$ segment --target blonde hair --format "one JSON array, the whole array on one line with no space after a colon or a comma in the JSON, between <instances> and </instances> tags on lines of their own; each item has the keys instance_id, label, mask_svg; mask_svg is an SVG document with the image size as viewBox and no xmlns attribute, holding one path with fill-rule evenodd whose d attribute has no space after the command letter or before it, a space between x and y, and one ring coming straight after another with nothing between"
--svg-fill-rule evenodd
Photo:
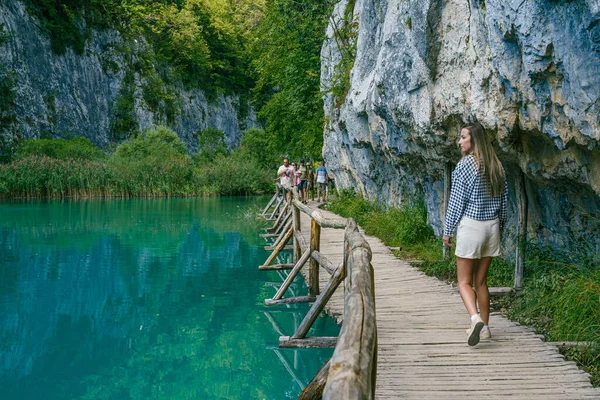
<instances>
[{"instance_id":1,"label":"blonde hair","mask_svg":"<svg viewBox=\"0 0 600 400\"><path fill-rule=\"evenodd\" d=\"M488 193L493 197L500 196L504 189L504 182L505 178L502 166L490 142L485 133L483 126L478 122L464 128L468 131L471 139L471 145L472 149L471 154L473 155L478 166L478 172L482 174L486 179Z\"/></svg>"}]
</instances>

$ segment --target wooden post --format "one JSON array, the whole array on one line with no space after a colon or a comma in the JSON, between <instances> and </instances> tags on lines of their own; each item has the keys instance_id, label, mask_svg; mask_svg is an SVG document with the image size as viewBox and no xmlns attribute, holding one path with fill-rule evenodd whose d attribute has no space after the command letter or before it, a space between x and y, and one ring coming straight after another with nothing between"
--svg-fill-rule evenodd
<instances>
[{"instance_id":1,"label":"wooden post","mask_svg":"<svg viewBox=\"0 0 600 400\"><path fill-rule=\"evenodd\" d=\"M514 289L521 289L524 271L525 253L525 249L527 237L528 204L528 200L526 190L526 180L524 172L520 171L519 177L516 181L516 188L518 211L518 219L517 242L515 261L514 284Z\"/></svg>"},{"instance_id":2,"label":"wooden post","mask_svg":"<svg viewBox=\"0 0 600 400\"><path fill-rule=\"evenodd\" d=\"M268 219L269 220L273 220L277 217L274 216L278 214L277 213L282 202L282 198L278 198L276 202L275 206L271 214Z\"/></svg>"},{"instance_id":3,"label":"wooden post","mask_svg":"<svg viewBox=\"0 0 600 400\"><path fill-rule=\"evenodd\" d=\"M343 266L340 266L330 279L324 289L324 291L316 300L302 322L300 326L292 337L294 339L304 338L323 309L339 285L344 281L345 273Z\"/></svg>"},{"instance_id":4,"label":"wooden post","mask_svg":"<svg viewBox=\"0 0 600 400\"><path fill-rule=\"evenodd\" d=\"M277 230L277 228L281 222L281 220L284 216L286 213L288 206L289 208L289 203L286 202L286 203L283 208L273 226L271 229L273 230Z\"/></svg>"},{"instance_id":5,"label":"wooden post","mask_svg":"<svg viewBox=\"0 0 600 400\"><path fill-rule=\"evenodd\" d=\"M273 298L275 300L282 299L283 295L290 285L305 263L308 259L310 255L309 249L307 249L300 259L296 263L292 270L289 274Z\"/></svg>"},{"instance_id":6,"label":"wooden post","mask_svg":"<svg viewBox=\"0 0 600 400\"><path fill-rule=\"evenodd\" d=\"M285 246L293 234L293 230L291 228L286 234L279 244L276 247L273 252L265 262L264 265L270 265L277 256Z\"/></svg>"},{"instance_id":7,"label":"wooden post","mask_svg":"<svg viewBox=\"0 0 600 400\"><path fill-rule=\"evenodd\" d=\"M442 228L445 229L445 219L448 207L450 197L451 187L451 178L452 168L451 163L445 163L444 172L444 204L443 211ZM443 258L447 259L450 253L450 249L442 242L443 252Z\"/></svg>"},{"instance_id":8,"label":"wooden post","mask_svg":"<svg viewBox=\"0 0 600 400\"><path fill-rule=\"evenodd\" d=\"M319 286L319 265L316 260L311 257L310 259L309 274L309 296L318 296L320 291ZM313 251L320 251L320 232L321 228L319 224L313 219L311 219L311 233L310 252L312 255Z\"/></svg>"},{"instance_id":9,"label":"wooden post","mask_svg":"<svg viewBox=\"0 0 600 400\"><path fill-rule=\"evenodd\" d=\"M370 248L364 237L359 233L354 221L349 218L345 235L345 267L347 268L346 289L344 304L344 320L336 348L331 360L331 366L323 396L324 400L339 399L374 399L377 354L377 333L373 285L374 287L373 269L370 262L372 257Z\"/></svg>"},{"instance_id":10,"label":"wooden post","mask_svg":"<svg viewBox=\"0 0 600 400\"><path fill-rule=\"evenodd\" d=\"M321 368L314 377L309 384L301 393L298 398L298 400L321 400L323 393L330 367L330 363L331 359L329 359Z\"/></svg>"},{"instance_id":11,"label":"wooden post","mask_svg":"<svg viewBox=\"0 0 600 400\"><path fill-rule=\"evenodd\" d=\"M299 233L301 229L300 224L300 212L296 206L292 203L293 221L293 228L295 233L297 232ZM294 248L293 252L294 256L294 263L296 263L302 253L302 249L301 249L299 241L296 234L294 234L294 238L293 243Z\"/></svg>"},{"instance_id":12,"label":"wooden post","mask_svg":"<svg viewBox=\"0 0 600 400\"><path fill-rule=\"evenodd\" d=\"M276 201L277 197L277 196L275 193L263 211L260 215L263 216L265 216L273 203Z\"/></svg>"}]
</instances>

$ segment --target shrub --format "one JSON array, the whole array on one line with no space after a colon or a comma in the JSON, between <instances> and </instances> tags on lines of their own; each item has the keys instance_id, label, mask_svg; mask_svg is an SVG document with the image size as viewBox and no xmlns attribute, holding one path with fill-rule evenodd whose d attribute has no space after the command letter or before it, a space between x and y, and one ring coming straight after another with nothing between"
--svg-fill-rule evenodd
<instances>
[{"instance_id":1,"label":"shrub","mask_svg":"<svg viewBox=\"0 0 600 400\"><path fill-rule=\"evenodd\" d=\"M264 167L257 160L252 158L245 149L241 148L234 151L229 155L218 155L212 163L201 166L197 171L200 186L210 189L211 192L221 195L243 195L269 193L273 192L273 174L271 170Z\"/></svg>"},{"instance_id":2,"label":"shrub","mask_svg":"<svg viewBox=\"0 0 600 400\"><path fill-rule=\"evenodd\" d=\"M101 160L106 158L105 153L92 143L88 138L82 137L76 137L72 139L26 139L18 147L16 152L19 159L35 156L45 156L51 158L63 160L71 159L78 160Z\"/></svg>"},{"instance_id":3,"label":"shrub","mask_svg":"<svg viewBox=\"0 0 600 400\"><path fill-rule=\"evenodd\" d=\"M244 133L240 147L245 149L252 158L256 160L262 165L266 167L276 167L278 160L276 156L277 152L274 148L272 140L271 141L264 130L256 128L251 128Z\"/></svg>"},{"instance_id":4,"label":"shrub","mask_svg":"<svg viewBox=\"0 0 600 400\"><path fill-rule=\"evenodd\" d=\"M183 158L187 157L187 148L175 132L164 126L158 126L150 129L134 138L128 140L118 145L114 154L114 159L118 161L140 161L145 160L159 163L171 158Z\"/></svg>"},{"instance_id":5,"label":"shrub","mask_svg":"<svg viewBox=\"0 0 600 400\"><path fill-rule=\"evenodd\" d=\"M200 131L195 135L198 142L198 153L194 157L195 163L200 166L211 163L219 156L225 156L228 152L224 139L224 132L215 128L210 127Z\"/></svg>"}]
</instances>

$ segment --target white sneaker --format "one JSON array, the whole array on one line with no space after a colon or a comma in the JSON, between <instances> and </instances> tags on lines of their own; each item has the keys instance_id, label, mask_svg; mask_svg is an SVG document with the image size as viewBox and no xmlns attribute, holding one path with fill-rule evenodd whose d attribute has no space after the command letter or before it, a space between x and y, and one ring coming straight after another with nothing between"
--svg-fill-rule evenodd
<instances>
[{"instance_id":1,"label":"white sneaker","mask_svg":"<svg viewBox=\"0 0 600 400\"><path fill-rule=\"evenodd\" d=\"M471 322L471 326L469 330L468 331L468 345L470 346L474 346L479 343L480 339L480 333L484 325L485 325L483 321L479 315L477 315L475 319Z\"/></svg>"},{"instance_id":2,"label":"white sneaker","mask_svg":"<svg viewBox=\"0 0 600 400\"><path fill-rule=\"evenodd\" d=\"M484 330L483 329L480 333L480 339L483 340L488 340L492 338L491 333L489 327L488 329Z\"/></svg>"}]
</instances>

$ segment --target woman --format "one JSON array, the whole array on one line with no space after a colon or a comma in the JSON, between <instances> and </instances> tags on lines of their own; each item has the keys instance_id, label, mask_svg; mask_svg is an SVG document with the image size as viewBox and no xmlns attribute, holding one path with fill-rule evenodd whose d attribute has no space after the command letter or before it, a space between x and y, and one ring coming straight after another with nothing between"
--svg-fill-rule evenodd
<instances>
[{"instance_id":1,"label":"woman","mask_svg":"<svg viewBox=\"0 0 600 400\"><path fill-rule=\"evenodd\" d=\"M482 339L492 338L488 325L489 319L489 293L487 285L487 273L493 257L500 255L501 236L506 222L507 186L504 170L480 123L462 129L458 144L463 154L452 175L452 186L446 217L443 241L446 246L451 247L451 239L456 229L456 247L457 271L459 290L464 304L471 317L471 325L467 332L469 345L474 346ZM476 300L479 304L480 314L478 314ZM471 289L474 282L476 293Z\"/></svg>"}]
</instances>

